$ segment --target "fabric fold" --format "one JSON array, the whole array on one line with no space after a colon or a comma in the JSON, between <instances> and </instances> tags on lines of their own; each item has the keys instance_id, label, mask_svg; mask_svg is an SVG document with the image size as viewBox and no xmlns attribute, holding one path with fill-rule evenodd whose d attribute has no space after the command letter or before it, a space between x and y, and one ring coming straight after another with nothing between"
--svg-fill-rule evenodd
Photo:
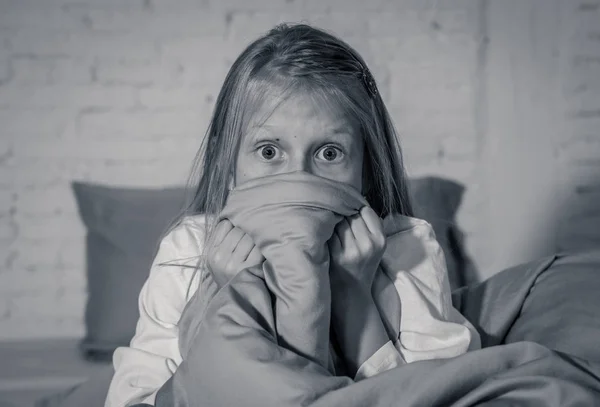
<instances>
[{"instance_id":1,"label":"fabric fold","mask_svg":"<svg viewBox=\"0 0 600 407\"><path fill-rule=\"evenodd\" d=\"M220 217L228 219L251 236L266 260L263 265L263 274L267 287L274 297L274 319L278 342L284 347L325 367L329 365L329 350L331 299L331 289L329 279L329 254L327 242L333 234L335 225L344 217L356 214L367 202L358 191L350 187L341 188L339 183L303 172L294 172L250 181L232 191Z\"/></svg>"},{"instance_id":2,"label":"fabric fold","mask_svg":"<svg viewBox=\"0 0 600 407\"><path fill-rule=\"evenodd\" d=\"M340 187L339 183L303 172L294 172L262 178L245 183L231 191L225 207L219 216L219 220L227 219L250 235L266 260L261 268L249 269L264 281L273 300L273 313L272 328L279 344L333 371L333 357L330 351L331 288L329 282L329 256L327 242L332 236L335 225L343 218L357 213L367 202L357 190L348 186ZM198 315L206 305L206 299L197 294L185 309L194 308L195 312L184 313L180 324L182 328L180 344L184 358L201 319ZM216 292L216 286L209 273L205 273L199 292L212 297Z\"/></svg>"},{"instance_id":3,"label":"fabric fold","mask_svg":"<svg viewBox=\"0 0 600 407\"><path fill-rule=\"evenodd\" d=\"M486 342L489 347L454 358L429 360L407 364L356 383L347 377L334 376L317 364L278 345L272 328L273 320L270 295L264 281L254 272L242 271L216 295L209 304L186 359L157 394L156 407L186 406L219 407L231 406L264 407L326 407L397 406L401 407L438 406L464 407L506 405L541 405L551 407L597 406L600 401L600 364L586 360L530 342L504 343L504 334L514 322L514 311L522 306L535 282L554 263L552 259L520 266L503 273L476 287L463 290L454 296L455 306L473 318L474 325L489 337L495 337L495 342ZM491 306L504 305L499 311L491 314Z\"/></svg>"},{"instance_id":4,"label":"fabric fold","mask_svg":"<svg viewBox=\"0 0 600 407\"><path fill-rule=\"evenodd\" d=\"M271 176L248 182L231 192L219 219L227 219L250 235L267 260L262 265L242 270L207 301L197 294L187 305L180 323L180 346L184 361L172 380L178 395L189 402L187 395L192 384L188 379L196 377L208 397L215 397L215 403L205 405L259 405L288 406L305 405L313 397L320 397L324 391L347 386L354 381L339 375L343 370L336 366L330 331L331 305L328 242L339 220L357 213L367 202L361 194L350 186L302 172ZM424 243L414 240L416 227L424 233L433 233L426 222L401 216L384 219L384 231L388 237L388 246L372 288L373 297L390 338L395 343L402 340L401 329L407 330L409 347L399 349L414 360L457 356L468 348L472 334L463 321L450 321L452 305L443 254L433 235L428 237L431 247L421 247ZM237 395L223 395L219 388L222 379L237 389ZM243 402L241 394L260 392ZM272 385L286 389L280 394ZM211 285L208 272L204 284ZM210 374L206 366L212 366L216 369Z\"/></svg>"}]
</instances>

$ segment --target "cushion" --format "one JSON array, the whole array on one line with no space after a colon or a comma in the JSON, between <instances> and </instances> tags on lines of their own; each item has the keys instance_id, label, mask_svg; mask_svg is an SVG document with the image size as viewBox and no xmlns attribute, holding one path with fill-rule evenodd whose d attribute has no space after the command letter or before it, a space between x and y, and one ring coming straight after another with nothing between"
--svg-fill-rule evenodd
<instances>
[{"instance_id":1,"label":"cushion","mask_svg":"<svg viewBox=\"0 0 600 407\"><path fill-rule=\"evenodd\" d=\"M151 189L119 188L79 182L74 182L72 186L75 194L81 218L87 230L86 243L86 252L88 296L85 312L86 335L81 345L88 358L108 359L116 347L128 344L135 332L136 322L139 316L138 307L138 297L142 286L147 277L159 241L163 233L182 208L185 190L183 188Z\"/></svg>"},{"instance_id":2,"label":"cushion","mask_svg":"<svg viewBox=\"0 0 600 407\"><path fill-rule=\"evenodd\" d=\"M600 249L591 251L567 253L560 254L548 269L538 277L524 302L519 315L506 336L505 342L532 341L552 349L595 362L600 362L600 349L599 345L600 332Z\"/></svg>"},{"instance_id":3,"label":"cushion","mask_svg":"<svg viewBox=\"0 0 600 407\"><path fill-rule=\"evenodd\" d=\"M186 190L182 186L163 189L121 188L82 182L72 182L81 218L87 229L86 249L88 288L88 299L85 312L86 335L81 345L87 358L104 360L112 358L112 353L117 347L128 345L135 332L136 321L139 317L138 296L143 284L147 278L154 255L162 234L182 209ZM446 255L452 289L466 284L465 271L469 263L460 239L460 232L455 223L454 218L460 204L464 187L456 182L435 177L424 177L410 180L410 188L417 216L430 222Z\"/></svg>"}]
</instances>

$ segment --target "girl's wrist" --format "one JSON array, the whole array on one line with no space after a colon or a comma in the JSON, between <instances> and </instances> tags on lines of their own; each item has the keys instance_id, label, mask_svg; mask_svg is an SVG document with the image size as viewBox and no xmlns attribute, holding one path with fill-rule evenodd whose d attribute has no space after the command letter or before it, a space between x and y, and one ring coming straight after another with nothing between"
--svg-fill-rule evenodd
<instances>
[{"instance_id":1,"label":"girl's wrist","mask_svg":"<svg viewBox=\"0 0 600 407\"><path fill-rule=\"evenodd\" d=\"M371 292L372 282L361 280L354 278L348 273L343 270L341 270L331 274L331 280L330 278L332 295L338 298L353 298L357 296L371 298Z\"/></svg>"},{"instance_id":2,"label":"girl's wrist","mask_svg":"<svg viewBox=\"0 0 600 407\"><path fill-rule=\"evenodd\" d=\"M374 301L370 293L356 287L355 291L349 292L346 297L347 301L332 305L332 323L342 351L344 359L352 374L355 374L359 367L389 340L388 336Z\"/></svg>"},{"instance_id":3,"label":"girl's wrist","mask_svg":"<svg viewBox=\"0 0 600 407\"><path fill-rule=\"evenodd\" d=\"M374 303L370 290L368 292L363 286L353 283L341 285L332 283L331 290L331 307L332 317L340 322L345 322L346 319L357 313L361 313L361 314L371 307L371 303Z\"/></svg>"}]
</instances>

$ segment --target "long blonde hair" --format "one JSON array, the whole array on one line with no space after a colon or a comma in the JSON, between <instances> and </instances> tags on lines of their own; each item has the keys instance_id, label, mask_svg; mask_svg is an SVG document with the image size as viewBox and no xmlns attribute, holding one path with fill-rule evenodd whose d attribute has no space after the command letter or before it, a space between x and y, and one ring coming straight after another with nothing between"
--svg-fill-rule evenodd
<instances>
[{"instance_id":1,"label":"long blonde hair","mask_svg":"<svg viewBox=\"0 0 600 407\"><path fill-rule=\"evenodd\" d=\"M363 191L370 205L382 218L391 213L413 216L399 140L387 110L364 60L353 48L338 38L320 29L304 24L281 24L248 46L236 60L227 75L217 100L209 127L196 158L190 180L191 187L189 201L182 213L172 227L176 226L182 219L190 215L205 214L214 220L207 225L207 240L214 227L217 216L224 207L233 178L240 143L250 119L265 99L274 93L292 95L296 92L309 92L346 113L349 120L356 120L362 131L365 149L363 168L365 190Z\"/></svg>"}]
</instances>

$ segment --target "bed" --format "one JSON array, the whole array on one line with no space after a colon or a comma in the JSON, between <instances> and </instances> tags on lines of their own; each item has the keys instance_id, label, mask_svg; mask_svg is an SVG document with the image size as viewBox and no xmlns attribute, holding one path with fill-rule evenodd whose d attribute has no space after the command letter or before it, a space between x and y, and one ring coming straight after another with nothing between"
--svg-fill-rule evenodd
<instances>
[{"instance_id":1,"label":"bed","mask_svg":"<svg viewBox=\"0 0 600 407\"><path fill-rule=\"evenodd\" d=\"M183 188L154 189L122 188L78 182L73 182L73 188L82 220L88 231L86 244L88 288L89 297L85 312L86 335L83 339L36 341L0 344L0 357L6 368L0 377L0 407L7 406L79 406L102 407L112 373L111 354L117 346L126 345L132 336L137 318L137 295L146 277L159 236L181 208L185 193ZM492 300L507 294L499 284L503 272L484 282L477 281L477 273L465 250L461 230L456 224L455 217L465 188L455 181L434 177L411 179L411 188L415 203L416 215L431 223L446 255L451 285L461 306L479 307L489 326L481 327L483 337L496 335L494 344L501 344L500 336L514 340L546 340L545 346L572 351L575 342L584 356L600 362L597 349L589 343L600 343L600 302L596 294L600 289L600 253L562 254L561 259L574 259L574 263L555 263L556 257L549 261L544 279L531 281L531 289L525 293L522 304L514 310L514 318L504 332L494 334ZM518 265L507 272L517 275L529 265ZM545 306L550 299L556 303L555 308Z\"/></svg>"},{"instance_id":2,"label":"bed","mask_svg":"<svg viewBox=\"0 0 600 407\"><path fill-rule=\"evenodd\" d=\"M109 362L87 360L83 355L79 347L80 339L43 339L41 340L33 340L4 342L0 344L0 360L7 369L0 369L0 406L34 406L36 401L57 394L64 390L77 386L98 373L111 367Z\"/></svg>"},{"instance_id":3,"label":"bed","mask_svg":"<svg viewBox=\"0 0 600 407\"><path fill-rule=\"evenodd\" d=\"M600 347L600 298L597 294L600 290L600 250L575 253L564 253L524 264L520 264L503 271L483 282L456 290L453 295L453 299L458 308L474 322L482 336L482 342L486 350L529 343L528 352L544 351L559 355L576 364L567 364L571 378L577 376L585 377L587 386L593 397L597 397L592 404L571 404L559 398L553 402L526 404L543 406L600 405ZM59 345L45 350L29 348L28 360L37 359L45 364L19 364L26 369L33 368L39 380L29 380L29 387L21 385L12 395L15 405L30 405L36 395L41 397L35 405L47 407L63 406L70 407L85 405L89 407L101 407L112 375L112 366L108 364L78 365L78 360L67 350L76 348L75 342L65 347ZM560 377L560 368L548 376ZM489 405L524 405L507 402ZM65 372L76 372L81 377L75 377ZM55 358L50 357L51 349L55 350ZM62 362L57 366L47 366L54 362ZM43 377L42 371L52 375Z\"/></svg>"},{"instance_id":4,"label":"bed","mask_svg":"<svg viewBox=\"0 0 600 407\"><path fill-rule=\"evenodd\" d=\"M201 322L193 326L189 338L183 323L183 363L158 392L155 406L160 407L177 406L181 407L194 406L211 407L242 405L249 407L269 406L288 407L296 406L325 407L399 406L404 407L435 406L469 407L524 406L569 407L600 405L600 274L600 250L581 252L562 253L511 267L481 283L455 291L452 300L455 306L480 331L482 348L451 358L416 361L356 382L342 375L334 375L321 364L288 347L280 346L273 319L270 293L257 271L245 270L237 274L206 304L192 301L191 316ZM301 320L313 318L309 312Z\"/></svg>"}]
</instances>

